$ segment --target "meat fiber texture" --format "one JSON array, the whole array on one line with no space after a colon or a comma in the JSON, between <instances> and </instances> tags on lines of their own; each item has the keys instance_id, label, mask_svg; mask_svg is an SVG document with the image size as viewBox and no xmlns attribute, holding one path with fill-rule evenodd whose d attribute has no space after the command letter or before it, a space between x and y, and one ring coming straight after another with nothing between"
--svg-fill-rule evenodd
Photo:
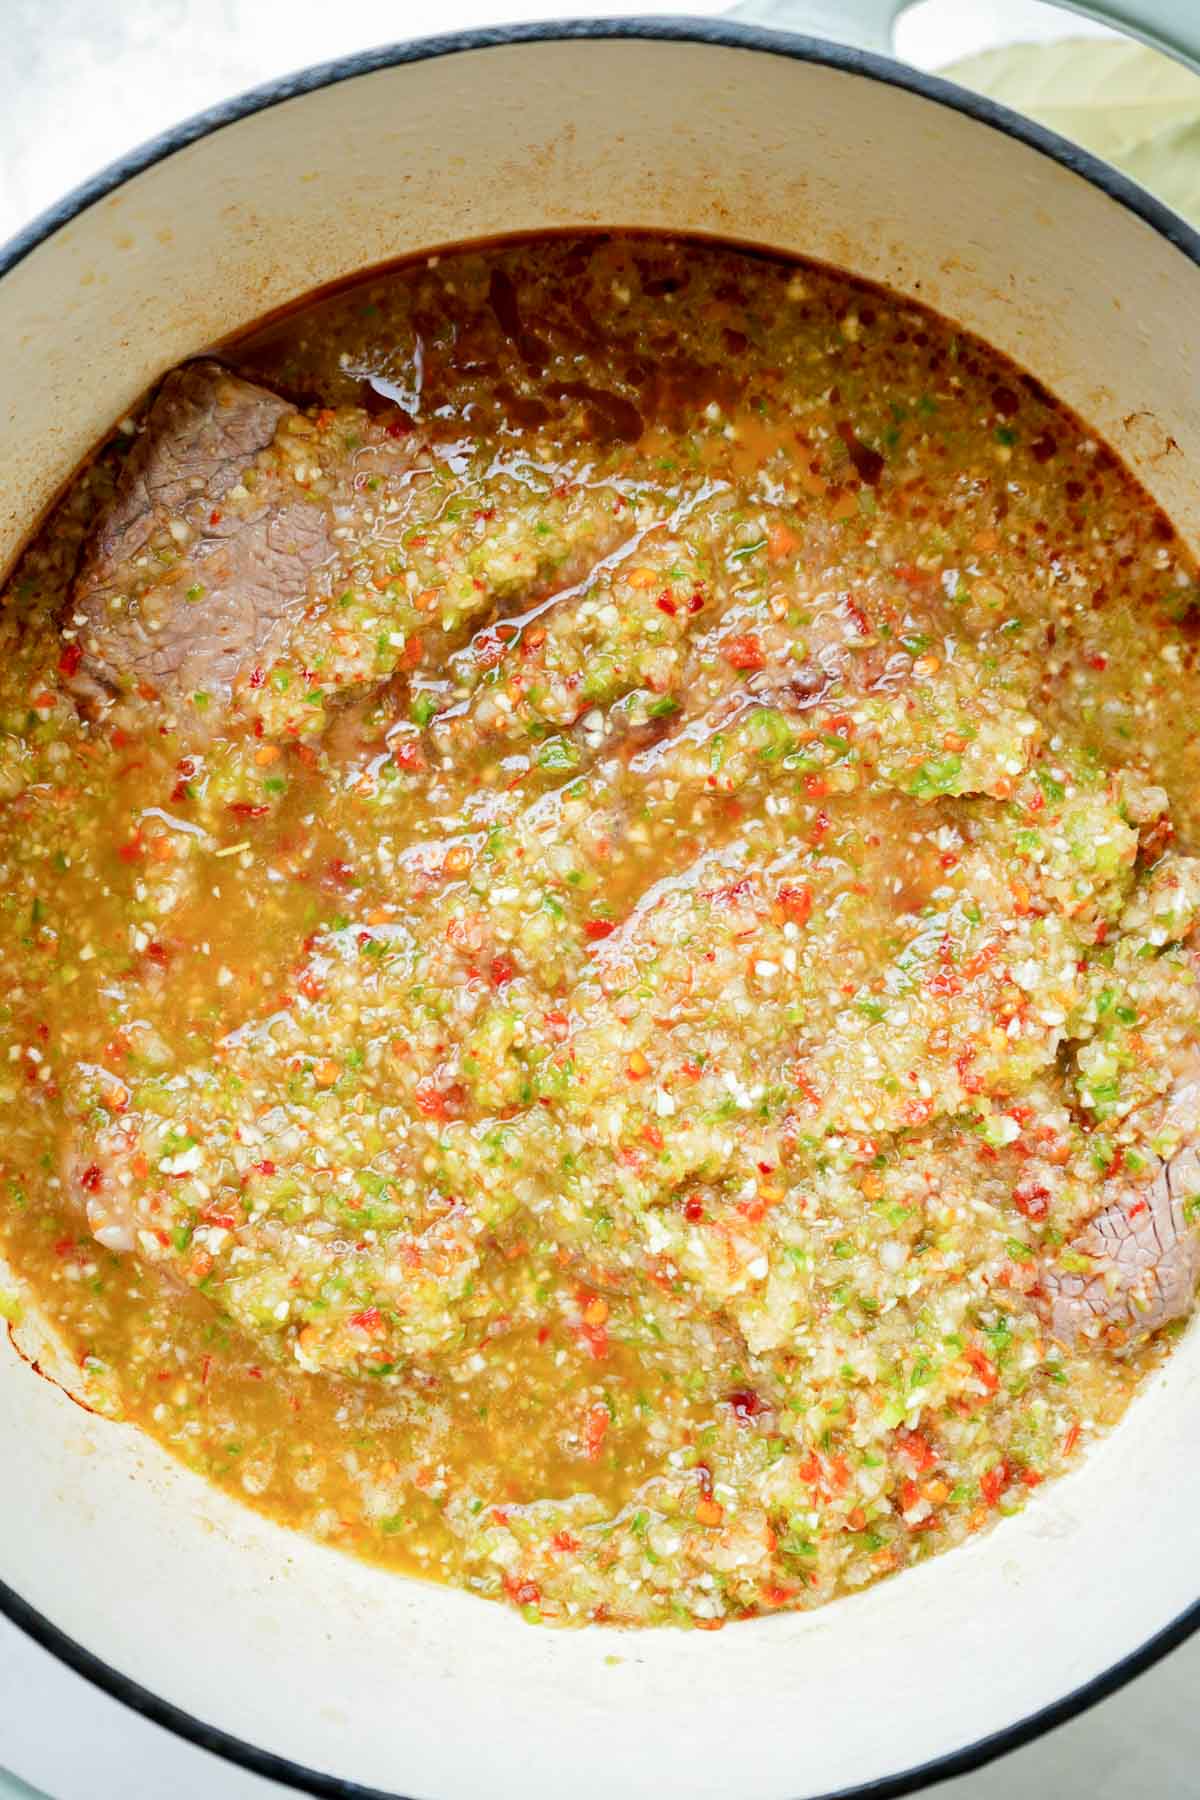
<instances>
[{"instance_id":1,"label":"meat fiber texture","mask_svg":"<svg viewBox=\"0 0 1200 1800\"><path fill-rule=\"evenodd\" d=\"M214 362L197 362L174 371L163 381L145 428L126 462L115 503L92 539L76 584L71 621L83 651L76 678L78 693L94 705L131 690L176 709L199 692L220 706L229 705L239 673L251 659L265 654L275 636L306 601L312 572L328 559L331 548L327 510L300 493L281 492L278 478L269 475L250 491L243 480L250 464L273 443L280 424L295 411L275 394L231 376Z\"/></svg>"}]
</instances>

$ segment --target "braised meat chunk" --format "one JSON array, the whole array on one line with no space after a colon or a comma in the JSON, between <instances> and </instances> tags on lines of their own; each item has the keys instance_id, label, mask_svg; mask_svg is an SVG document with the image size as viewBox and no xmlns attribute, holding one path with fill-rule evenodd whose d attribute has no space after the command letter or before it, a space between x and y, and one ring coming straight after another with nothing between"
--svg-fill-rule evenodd
<instances>
[{"instance_id":1,"label":"braised meat chunk","mask_svg":"<svg viewBox=\"0 0 1200 1800\"><path fill-rule=\"evenodd\" d=\"M202 704L214 721L229 706L239 674L264 656L307 599L311 577L331 555L328 509L255 462L295 410L273 393L206 361L187 365L165 378L128 460L111 510L96 528L71 596L66 628L83 653L74 678L79 695L98 706L129 692L178 712Z\"/></svg>"}]
</instances>

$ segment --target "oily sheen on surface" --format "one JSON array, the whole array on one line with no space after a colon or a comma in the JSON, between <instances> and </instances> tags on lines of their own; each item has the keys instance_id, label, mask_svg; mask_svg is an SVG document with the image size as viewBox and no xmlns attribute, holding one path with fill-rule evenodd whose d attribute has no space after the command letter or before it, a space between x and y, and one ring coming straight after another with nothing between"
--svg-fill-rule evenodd
<instances>
[{"instance_id":1,"label":"oily sheen on surface","mask_svg":"<svg viewBox=\"0 0 1200 1800\"><path fill-rule=\"evenodd\" d=\"M1022 1505L1120 1413L1191 1307L1196 1281L1196 751L1183 723L1195 691L1195 570L1168 525L1110 454L1030 380L939 319L833 274L700 244L594 237L458 253L358 283L167 379L80 478L11 584L0 714L6 1022L4 1248L84 1369L90 1396L269 1512L363 1555L508 1599L537 1620L703 1624L823 1601L964 1539Z\"/></svg>"}]
</instances>

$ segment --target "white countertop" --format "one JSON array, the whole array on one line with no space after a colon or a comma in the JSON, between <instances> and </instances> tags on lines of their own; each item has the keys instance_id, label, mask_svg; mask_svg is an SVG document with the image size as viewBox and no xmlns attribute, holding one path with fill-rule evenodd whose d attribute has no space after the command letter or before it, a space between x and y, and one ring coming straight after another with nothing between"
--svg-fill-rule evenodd
<instances>
[{"instance_id":1,"label":"white countertop","mask_svg":"<svg viewBox=\"0 0 1200 1800\"><path fill-rule=\"evenodd\" d=\"M358 0L349 8L318 0L0 0L0 62L5 100L0 122L0 240L117 155L190 113L284 71L394 39L509 19L637 12L715 14L724 8L710 0L596 0L591 6L566 0ZM0 1618L0 1766L0 1800L42 1794L61 1800L258 1800L282 1790L169 1735L94 1689ZM1075 1800L1173 1800L1200 1795L1200 1730L1195 1703L1200 1687L1199 1636L1123 1691L1041 1741L937 1791L948 1800ZM1008 38L1057 35L1063 26L1038 0L932 0L903 22L899 48L927 68Z\"/></svg>"}]
</instances>

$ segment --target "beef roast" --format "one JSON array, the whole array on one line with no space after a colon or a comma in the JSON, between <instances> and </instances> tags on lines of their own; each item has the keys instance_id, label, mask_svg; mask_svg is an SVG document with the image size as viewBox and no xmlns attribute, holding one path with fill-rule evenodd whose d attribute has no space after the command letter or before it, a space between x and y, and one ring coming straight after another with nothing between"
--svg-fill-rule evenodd
<instances>
[{"instance_id":1,"label":"beef roast","mask_svg":"<svg viewBox=\"0 0 1200 1800\"><path fill-rule=\"evenodd\" d=\"M328 511L289 482L285 489L270 469L250 488L243 480L258 454L271 446L281 422L296 410L276 395L206 360L185 365L166 376L121 474L115 499L87 548L65 624L82 651L73 683L81 700L99 710L116 696L135 691L177 713L196 694L207 696L200 705L213 720L231 697L238 671L266 650L307 598L312 573L330 554Z\"/></svg>"},{"instance_id":2,"label":"beef roast","mask_svg":"<svg viewBox=\"0 0 1200 1800\"><path fill-rule=\"evenodd\" d=\"M498 457L488 440L433 439L396 410L382 416L349 406L305 414L267 390L204 360L166 376L119 480L116 497L88 544L62 628L70 652L62 668L79 700L96 716L144 700L152 718L203 736L229 722L232 713L273 735L318 734L327 722L326 703L343 703L398 672L442 678L447 635L498 608L535 606L577 581L631 533L615 453L607 477L591 451L576 470Z\"/></svg>"},{"instance_id":3,"label":"beef roast","mask_svg":"<svg viewBox=\"0 0 1200 1800\"><path fill-rule=\"evenodd\" d=\"M1092 1262L1091 1270L1050 1270L1043 1276L1043 1309L1052 1335L1065 1343L1114 1331L1131 1342L1190 1312L1200 1275L1200 1218L1193 1217L1192 1204L1200 1202L1200 1077L1179 1081L1167 1105L1166 1122L1189 1133L1172 1157L1158 1160L1148 1179L1109 1184L1119 1190L1070 1245L1070 1250Z\"/></svg>"}]
</instances>

